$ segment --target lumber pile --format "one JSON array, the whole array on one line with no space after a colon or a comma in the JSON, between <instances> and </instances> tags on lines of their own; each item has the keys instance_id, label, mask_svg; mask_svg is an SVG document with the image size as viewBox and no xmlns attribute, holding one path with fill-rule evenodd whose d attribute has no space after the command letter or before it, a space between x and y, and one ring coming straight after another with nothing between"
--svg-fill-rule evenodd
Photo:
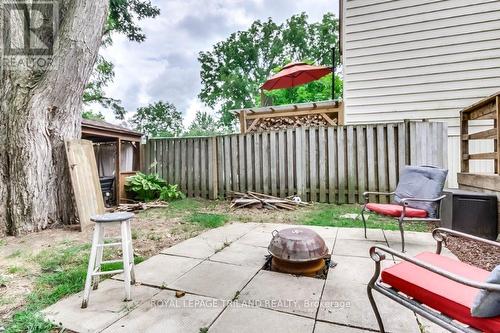
<instances>
[{"instance_id":1,"label":"lumber pile","mask_svg":"<svg viewBox=\"0 0 500 333\"><path fill-rule=\"evenodd\" d=\"M113 209L114 212L132 212L144 210L151 208L164 208L168 206L169 205L165 202L161 201L154 201L150 202L136 202L124 204L121 204Z\"/></svg>"},{"instance_id":2,"label":"lumber pile","mask_svg":"<svg viewBox=\"0 0 500 333\"><path fill-rule=\"evenodd\" d=\"M296 200L296 197L290 198L280 198L269 195L249 191L245 193L237 192L231 192L231 195L233 198L230 208L248 208L269 209L276 210L280 209L291 210L295 210L297 207L309 205L308 204L300 201L300 198Z\"/></svg>"},{"instance_id":3,"label":"lumber pile","mask_svg":"<svg viewBox=\"0 0 500 333\"><path fill-rule=\"evenodd\" d=\"M316 127L329 126L328 122L319 114L312 114L314 115L297 116L281 117L263 118L256 124L252 130L258 132L262 131L277 130L281 130L290 128L305 127ZM336 119L332 120L336 123Z\"/></svg>"}]
</instances>

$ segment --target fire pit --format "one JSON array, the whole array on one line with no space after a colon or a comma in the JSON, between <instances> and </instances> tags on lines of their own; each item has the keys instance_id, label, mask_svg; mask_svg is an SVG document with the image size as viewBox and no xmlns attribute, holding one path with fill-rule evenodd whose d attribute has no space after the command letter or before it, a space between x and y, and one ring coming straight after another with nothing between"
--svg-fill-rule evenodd
<instances>
[{"instance_id":1,"label":"fire pit","mask_svg":"<svg viewBox=\"0 0 500 333\"><path fill-rule=\"evenodd\" d=\"M328 248L322 238L315 231L305 228L298 227L284 229L280 231L273 231L273 237L267 249L272 256L270 270L291 274L315 277L328 268L326 261L329 259Z\"/></svg>"}]
</instances>

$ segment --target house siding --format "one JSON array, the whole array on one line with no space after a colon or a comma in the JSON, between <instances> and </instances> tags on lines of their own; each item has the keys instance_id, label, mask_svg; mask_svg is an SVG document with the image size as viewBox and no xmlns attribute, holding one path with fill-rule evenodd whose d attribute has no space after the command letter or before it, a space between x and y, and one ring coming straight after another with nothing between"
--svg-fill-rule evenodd
<instances>
[{"instance_id":1,"label":"house siding","mask_svg":"<svg viewBox=\"0 0 500 333\"><path fill-rule=\"evenodd\" d=\"M347 124L402 121L406 119L427 119L447 122L449 130L449 156L448 167L450 171L449 186L456 186L456 174L459 170L459 110L500 90L500 0L398 0L394 1L374 0L341 0L342 4L342 42L344 86L345 118ZM473 161L470 168L475 172L493 172L493 164L489 161ZM486 140L471 144L471 152L491 151L494 142ZM486 121L473 123L471 131L479 131L491 125Z\"/></svg>"}]
</instances>

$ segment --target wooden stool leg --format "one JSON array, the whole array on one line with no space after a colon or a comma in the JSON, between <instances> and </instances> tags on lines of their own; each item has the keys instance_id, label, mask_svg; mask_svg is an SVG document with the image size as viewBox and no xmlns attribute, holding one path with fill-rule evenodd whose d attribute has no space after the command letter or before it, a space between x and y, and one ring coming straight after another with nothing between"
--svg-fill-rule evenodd
<instances>
[{"instance_id":1,"label":"wooden stool leg","mask_svg":"<svg viewBox=\"0 0 500 333\"><path fill-rule=\"evenodd\" d=\"M86 279L81 308L87 308L90 293L92 278L92 274L94 270L95 260L96 262L97 248L97 244L99 237L100 232L100 228L97 223L94 228L92 243L90 254Z\"/></svg>"},{"instance_id":2,"label":"wooden stool leg","mask_svg":"<svg viewBox=\"0 0 500 333\"><path fill-rule=\"evenodd\" d=\"M103 256L103 250L104 250L103 246L98 246L96 256L96 261L94 271L97 267L97 271L100 272L101 270L101 264ZM104 244L104 225L100 224L96 227L99 227L99 233L98 244L100 245ZM94 276L93 286L93 290L97 290L100 281L100 277L101 276L98 275Z\"/></svg>"},{"instance_id":3,"label":"wooden stool leg","mask_svg":"<svg viewBox=\"0 0 500 333\"><path fill-rule=\"evenodd\" d=\"M127 222L123 221L121 224L121 237L122 245L123 261L125 292L125 301L131 300L131 286L130 265L129 244L128 239L129 241Z\"/></svg>"},{"instance_id":4,"label":"wooden stool leg","mask_svg":"<svg viewBox=\"0 0 500 333\"><path fill-rule=\"evenodd\" d=\"M132 286L136 282L135 275L135 270L134 253L132 239L131 225L131 221L129 219L127 222L128 233L129 239L129 248L130 264L130 268L131 282Z\"/></svg>"}]
</instances>

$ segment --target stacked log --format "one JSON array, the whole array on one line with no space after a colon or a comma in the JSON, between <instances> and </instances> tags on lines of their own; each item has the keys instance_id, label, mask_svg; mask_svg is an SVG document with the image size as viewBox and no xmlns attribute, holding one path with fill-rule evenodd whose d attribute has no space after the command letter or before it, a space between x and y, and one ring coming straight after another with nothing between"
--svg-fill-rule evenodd
<instances>
[{"instance_id":1,"label":"stacked log","mask_svg":"<svg viewBox=\"0 0 500 333\"><path fill-rule=\"evenodd\" d=\"M233 198L230 208L253 208L264 209L279 210L277 209L293 210L300 206L305 206L309 204L302 202L298 199L293 197L289 198L280 198L273 196L265 194L249 191L245 192L247 193L233 192L229 193Z\"/></svg>"},{"instance_id":2,"label":"stacked log","mask_svg":"<svg viewBox=\"0 0 500 333\"><path fill-rule=\"evenodd\" d=\"M282 130L290 128L305 127L322 127L329 126L328 122L319 114L312 115L298 116L280 117L276 117L262 118L257 125L248 132L258 132L274 130ZM332 120L336 123L336 119Z\"/></svg>"}]
</instances>

